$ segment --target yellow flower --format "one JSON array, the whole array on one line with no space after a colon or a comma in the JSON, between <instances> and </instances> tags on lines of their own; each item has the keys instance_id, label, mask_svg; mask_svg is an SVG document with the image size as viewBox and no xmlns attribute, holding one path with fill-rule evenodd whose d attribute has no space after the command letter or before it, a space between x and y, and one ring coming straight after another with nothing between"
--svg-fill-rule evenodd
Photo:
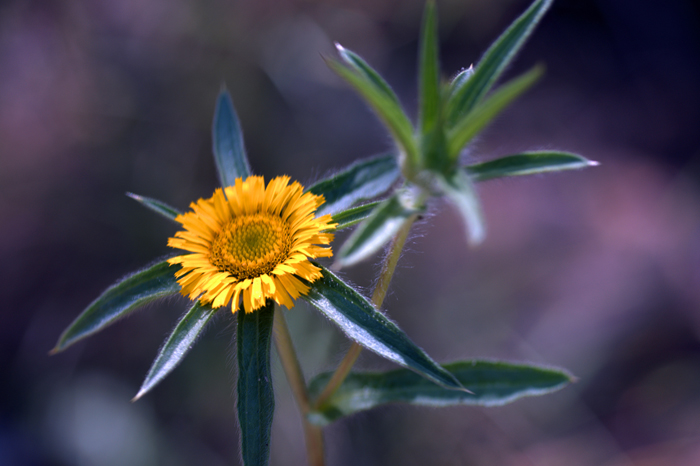
<instances>
[{"instance_id":1,"label":"yellow flower","mask_svg":"<svg viewBox=\"0 0 700 466\"><path fill-rule=\"evenodd\" d=\"M181 287L181 293L193 299L198 297L202 304L211 303L214 308L230 304L234 313L238 310L241 295L245 312L252 312L262 307L269 298L290 309L293 305L293 300L308 292L309 288L300 278L312 283L321 277L321 270L307 259L332 256L331 248L319 245L329 245L334 235L326 231L336 228L328 214L315 219L314 212L324 201L324 197L302 192L303 188L297 181L289 185L290 177L284 176L272 179L266 187L262 176L250 176L244 181L239 177L233 186L217 189L212 197L191 204L192 211L180 215L175 219L185 227L167 242L169 246L191 252L168 260L170 264L179 264L183 267L175 274Z\"/></svg>"}]
</instances>

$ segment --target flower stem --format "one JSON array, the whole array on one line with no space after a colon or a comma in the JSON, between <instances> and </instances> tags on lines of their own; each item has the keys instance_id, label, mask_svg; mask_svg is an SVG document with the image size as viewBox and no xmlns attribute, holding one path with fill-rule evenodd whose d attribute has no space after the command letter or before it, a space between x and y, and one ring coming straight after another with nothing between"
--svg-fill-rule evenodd
<instances>
[{"instance_id":1,"label":"flower stem","mask_svg":"<svg viewBox=\"0 0 700 466\"><path fill-rule=\"evenodd\" d=\"M390 249L383 263L377 284L372 295L372 303L376 308L380 308L384 300L397 265L400 256L408 236L410 230L418 215L412 215L404 224L394 238L391 244ZM315 410L324 404L335 392L340 386L350 372L362 349L360 344L353 342L350 348L332 376L325 388L313 404Z\"/></svg>"},{"instance_id":2,"label":"flower stem","mask_svg":"<svg viewBox=\"0 0 700 466\"><path fill-rule=\"evenodd\" d=\"M324 466L324 448L321 428L310 423L307 418L310 408L309 399L304 378L283 313L279 310L274 314L275 344L284 370L294 397L301 412L308 459L310 466Z\"/></svg>"}]
</instances>

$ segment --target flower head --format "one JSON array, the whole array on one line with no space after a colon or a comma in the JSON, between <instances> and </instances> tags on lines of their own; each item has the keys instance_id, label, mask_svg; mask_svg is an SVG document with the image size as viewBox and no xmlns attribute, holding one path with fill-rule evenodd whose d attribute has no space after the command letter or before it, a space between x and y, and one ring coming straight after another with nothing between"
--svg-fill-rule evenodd
<instances>
[{"instance_id":1,"label":"flower head","mask_svg":"<svg viewBox=\"0 0 700 466\"><path fill-rule=\"evenodd\" d=\"M330 215L315 218L314 212L324 201L324 197L304 192L302 186L296 182L289 184L290 178L286 176L273 178L265 187L263 176L250 176L244 181L239 177L233 186L216 190L211 198L199 200L191 205L192 210L175 218L185 229L168 240L168 245L192 253L168 259L169 264L179 264L183 267L175 274L181 287L181 293L206 304L210 303L215 308L230 304L234 313L238 310L241 295L245 312L252 312L262 307L269 298L289 308L293 307L293 300L308 292L309 286L302 281L313 282L321 277L321 270L310 262L309 258L330 257L332 252L329 245L334 235L327 231L335 228Z\"/></svg>"}]
</instances>

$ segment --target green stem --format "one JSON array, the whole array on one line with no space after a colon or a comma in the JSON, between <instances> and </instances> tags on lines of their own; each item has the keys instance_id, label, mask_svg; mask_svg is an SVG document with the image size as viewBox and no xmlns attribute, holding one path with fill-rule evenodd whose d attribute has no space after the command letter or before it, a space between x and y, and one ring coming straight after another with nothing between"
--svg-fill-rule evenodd
<instances>
[{"instance_id":1,"label":"green stem","mask_svg":"<svg viewBox=\"0 0 700 466\"><path fill-rule=\"evenodd\" d=\"M324 466L324 448L322 432L321 428L310 423L307 418L310 408L309 399L303 375L284 316L280 310L274 314L275 338L275 343L284 371L297 404L301 412L308 459L310 466Z\"/></svg>"},{"instance_id":2,"label":"green stem","mask_svg":"<svg viewBox=\"0 0 700 466\"><path fill-rule=\"evenodd\" d=\"M394 238L391 245L382 267L377 284L372 295L372 303L376 308L380 308L384 300L394 273L400 256L408 236L410 230L418 215L414 215L407 220ZM327 401L340 386L350 372L362 349L360 344L353 342L347 353L339 365L326 386L313 405L314 409L317 409Z\"/></svg>"}]
</instances>

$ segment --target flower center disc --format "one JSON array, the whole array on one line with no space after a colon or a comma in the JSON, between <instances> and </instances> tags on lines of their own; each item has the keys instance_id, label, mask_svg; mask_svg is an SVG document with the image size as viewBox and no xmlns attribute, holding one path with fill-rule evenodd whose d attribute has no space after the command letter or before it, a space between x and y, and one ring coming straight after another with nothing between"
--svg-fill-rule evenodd
<instances>
[{"instance_id":1,"label":"flower center disc","mask_svg":"<svg viewBox=\"0 0 700 466\"><path fill-rule=\"evenodd\" d=\"M229 272L239 280L256 277L271 272L277 264L281 263L287 258L291 245L288 226L279 217L265 214L253 214L234 218L225 226L213 241L210 256L211 263L221 271Z\"/></svg>"}]
</instances>

